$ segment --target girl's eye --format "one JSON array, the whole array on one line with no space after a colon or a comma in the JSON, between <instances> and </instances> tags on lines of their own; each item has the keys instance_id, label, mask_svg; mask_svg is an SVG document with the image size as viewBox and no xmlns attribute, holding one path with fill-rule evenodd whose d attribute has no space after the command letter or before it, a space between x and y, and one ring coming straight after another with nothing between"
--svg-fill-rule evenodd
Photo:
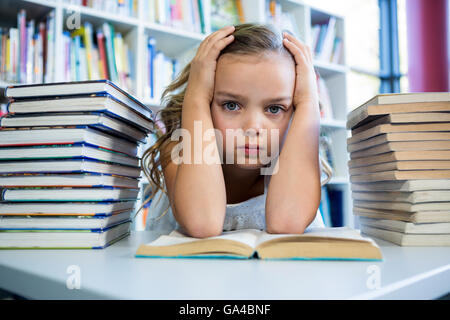
<instances>
[{"instance_id":1,"label":"girl's eye","mask_svg":"<svg viewBox=\"0 0 450 320\"><path fill-rule=\"evenodd\" d=\"M281 112L283 109L279 106L270 106L268 109L268 111L272 114L278 114L280 110Z\"/></svg>"},{"instance_id":2,"label":"girl's eye","mask_svg":"<svg viewBox=\"0 0 450 320\"><path fill-rule=\"evenodd\" d=\"M238 105L234 102L227 102L222 105L226 108L226 109L230 111L234 111L238 109Z\"/></svg>"}]
</instances>

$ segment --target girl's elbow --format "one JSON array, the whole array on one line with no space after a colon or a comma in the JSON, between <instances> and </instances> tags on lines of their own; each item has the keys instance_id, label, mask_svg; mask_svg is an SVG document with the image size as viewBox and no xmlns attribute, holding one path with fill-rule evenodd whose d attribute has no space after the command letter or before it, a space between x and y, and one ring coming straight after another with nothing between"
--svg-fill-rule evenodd
<instances>
[{"instance_id":1,"label":"girl's elbow","mask_svg":"<svg viewBox=\"0 0 450 320\"><path fill-rule=\"evenodd\" d=\"M303 234L308 226L311 224L315 217L315 214L305 214L305 211L293 213L290 209L285 215L279 210L276 215L272 216L275 217L267 221L266 231L269 233L278 234Z\"/></svg>"},{"instance_id":2,"label":"girl's elbow","mask_svg":"<svg viewBox=\"0 0 450 320\"><path fill-rule=\"evenodd\" d=\"M279 223L271 223L267 225L266 230L268 233L275 234L303 234L307 226L305 223L299 222L291 222L283 223L277 222Z\"/></svg>"},{"instance_id":3,"label":"girl's elbow","mask_svg":"<svg viewBox=\"0 0 450 320\"><path fill-rule=\"evenodd\" d=\"M193 225L189 226L186 226L185 229L186 233L191 237L198 238L206 238L210 237L219 236L222 232L222 227L214 226Z\"/></svg>"},{"instance_id":4,"label":"girl's elbow","mask_svg":"<svg viewBox=\"0 0 450 320\"><path fill-rule=\"evenodd\" d=\"M214 211L194 210L195 211L187 210L182 211L181 216L179 211L177 215L179 221L178 221L184 231L188 236L196 238L204 238L216 236L220 235L222 233L223 225L223 220L215 216L213 218L209 213Z\"/></svg>"}]
</instances>

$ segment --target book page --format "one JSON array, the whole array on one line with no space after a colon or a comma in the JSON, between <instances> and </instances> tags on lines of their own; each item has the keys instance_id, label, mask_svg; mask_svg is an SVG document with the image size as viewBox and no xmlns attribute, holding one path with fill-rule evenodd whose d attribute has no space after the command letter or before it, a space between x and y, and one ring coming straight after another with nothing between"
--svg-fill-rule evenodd
<instances>
[{"instance_id":1,"label":"book page","mask_svg":"<svg viewBox=\"0 0 450 320\"><path fill-rule=\"evenodd\" d=\"M348 227L344 227L324 228L319 227L317 228L307 228L303 234L270 234L265 232L260 235L257 241L256 246L257 246L264 242L275 239L279 238L292 237L303 237L307 238L312 237L332 239L344 239L349 240L373 242L373 240L369 238L365 237L361 235L359 230L353 229Z\"/></svg>"},{"instance_id":2,"label":"book page","mask_svg":"<svg viewBox=\"0 0 450 320\"><path fill-rule=\"evenodd\" d=\"M262 231L255 229L243 229L239 230L227 231L218 236L205 238L204 239L189 237L177 230L172 231L169 235L163 235L154 241L147 244L153 246L165 246L174 245L197 241L200 241L208 239L224 239L237 241L245 244L254 248L256 244L258 237L262 232Z\"/></svg>"}]
</instances>

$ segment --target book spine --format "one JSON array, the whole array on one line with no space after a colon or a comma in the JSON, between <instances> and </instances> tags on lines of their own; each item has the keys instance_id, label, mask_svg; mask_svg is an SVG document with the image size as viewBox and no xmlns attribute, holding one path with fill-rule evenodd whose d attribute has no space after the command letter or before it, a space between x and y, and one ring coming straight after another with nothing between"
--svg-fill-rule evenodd
<instances>
[{"instance_id":1,"label":"book spine","mask_svg":"<svg viewBox=\"0 0 450 320\"><path fill-rule=\"evenodd\" d=\"M154 74L155 76L154 64L156 52L156 39L150 36L148 39L148 46L149 58L148 56L149 62L149 78L150 92L150 96L153 100L155 97L155 83Z\"/></svg>"},{"instance_id":2,"label":"book spine","mask_svg":"<svg viewBox=\"0 0 450 320\"><path fill-rule=\"evenodd\" d=\"M47 57L46 61L47 65L46 70L45 81L46 83L53 82L54 78L54 64L53 64L55 59L54 52L54 39L55 35L54 31L55 27L55 12L54 10L49 13L49 14L47 22Z\"/></svg>"},{"instance_id":3,"label":"book spine","mask_svg":"<svg viewBox=\"0 0 450 320\"><path fill-rule=\"evenodd\" d=\"M102 71L101 74L102 79L110 79L108 72L107 60L105 48L105 38L101 30L97 30L97 40L99 51L100 59L100 63L102 66L100 70Z\"/></svg>"},{"instance_id":4,"label":"book spine","mask_svg":"<svg viewBox=\"0 0 450 320\"><path fill-rule=\"evenodd\" d=\"M35 24L34 20L31 20L28 24L26 32L26 62L25 69L26 79L26 83L32 83L33 81L33 62L34 52L35 48L33 43L33 39Z\"/></svg>"},{"instance_id":5,"label":"book spine","mask_svg":"<svg viewBox=\"0 0 450 320\"><path fill-rule=\"evenodd\" d=\"M92 26L89 22L85 22L84 27L84 33L83 37L85 50L86 54L87 76L87 79L91 80L94 79L93 63L92 44Z\"/></svg>"},{"instance_id":6,"label":"book spine","mask_svg":"<svg viewBox=\"0 0 450 320\"><path fill-rule=\"evenodd\" d=\"M199 9L200 22L201 28L201 32L204 33L205 33L205 26L204 15L204 11L202 1L204 0L197 0L198 5Z\"/></svg>"}]
</instances>

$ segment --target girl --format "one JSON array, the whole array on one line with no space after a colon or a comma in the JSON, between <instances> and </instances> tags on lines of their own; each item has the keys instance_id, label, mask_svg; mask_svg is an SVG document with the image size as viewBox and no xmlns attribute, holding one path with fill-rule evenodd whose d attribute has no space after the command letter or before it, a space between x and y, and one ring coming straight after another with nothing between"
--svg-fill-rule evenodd
<instances>
[{"instance_id":1,"label":"girl","mask_svg":"<svg viewBox=\"0 0 450 320\"><path fill-rule=\"evenodd\" d=\"M144 153L142 160L143 169L151 184L154 201L150 204L149 215L158 218L149 218L148 229L168 233L175 228L189 236L201 238L219 235L224 231L246 228L263 229L270 233L303 233L308 226L324 226L318 208L321 196L321 186L331 178L331 168L318 157L320 119L316 77L309 48L287 32L282 33L270 26L251 24L242 24L223 28L206 37L199 47L195 56L163 93L162 98L165 108L160 111L160 120L163 124L159 137L155 144ZM262 174L268 163L262 161L261 151L265 151L271 159L271 175ZM175 147L181 145L173 137L177 129L184 132L181 151ZM197 155L206 155L217 161L198 161ZM206 148L199 147L199 142L211 141ZM327 178L321 182L321 169L325 171ZM184 161L175 161L174 155L178 154ZM279 133L274 135L266 132Z\"/></svg>"}]
</instances>

